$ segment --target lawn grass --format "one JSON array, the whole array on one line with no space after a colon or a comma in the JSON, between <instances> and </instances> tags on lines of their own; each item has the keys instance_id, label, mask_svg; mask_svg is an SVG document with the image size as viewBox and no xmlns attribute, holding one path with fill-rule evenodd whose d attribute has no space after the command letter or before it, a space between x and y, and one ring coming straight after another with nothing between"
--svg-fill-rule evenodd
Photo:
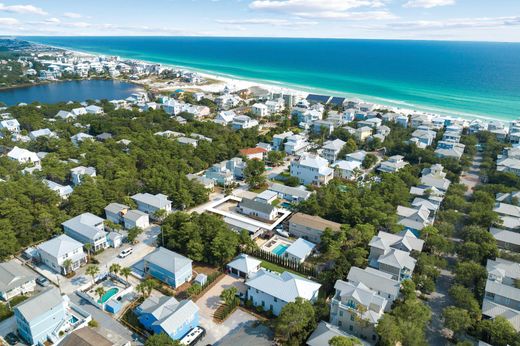
<instances>
[{"instance_id":1,"label":"lawn grass","mask_svg":"<svg viewBox=\"0 0 520 346\"><path fill-rule=\"evenodd\" d=\"M261 267L274 272L282 273L285 271L301 276L303 274L300 274L297 272L283 267L264 260L261 263Z\"/></svg>"},{"instance_id":2,"label":"lawn grass","mask_svg":"<svg viewBox=\"0 0 520 346\"><path fill-rule=\"evenodd\" d=\"M15 306L29 298L28 296L20 295L11 299L9 302L11 309L9 309L9 307L7 303L1 303L0 306L0 321L2 321L12 316L13 314L12 308L16 307Z\"/></svg>"}]
</instances>

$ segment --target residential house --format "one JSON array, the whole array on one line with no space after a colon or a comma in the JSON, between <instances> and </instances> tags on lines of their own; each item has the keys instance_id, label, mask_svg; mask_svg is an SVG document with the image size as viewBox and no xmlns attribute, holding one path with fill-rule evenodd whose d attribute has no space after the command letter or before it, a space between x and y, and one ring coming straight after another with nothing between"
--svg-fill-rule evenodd
<instances>
[{"instance_id":1,"label":"residential house","mask_svg":"<svg viewBox=\"0 0 520 346\"><path fill-rule=\"evenodd\" d=\"M415 114L411 116L411 121L410 123L412 128L416 128L422 125L427 125L431 124L431 116L427 114Z\"/></svg>"},{"instance_id":2,"label":"residential house","mask_svg":"<svg viewBox=\"0 0 520 346\"><path fill-rule=\"evenodd\" d=\"M175 288L179 287L186 282L189 282L192 278L192 260L186 257L162 247L159 247L151 253L144 257L144 273L153 277Z\"/></svg>"},{"instance_id":3,"label":"residential house","mask_svg":"<svg viewBox=\"0 0 520 346\"><path fill-rule=\"evenodd\" d=\"M285 132L280 134L275 134L273 137L272 142L272 146L273 150L277 150L279 151L283 150L284 143L289 137L294 135L294 133L290 131L289 132Z\"/></svg>"},{"instance_id":4,"label":"residential house","mask_svg":"<svg viewBox=\"0 0 520 346\"><path fill-rule=\"evenodd\" d=\"M86 109L87 114L98 115L103 114L104 111L103 108L96 105L90 105L84 108Z\"/></svg>"},{"instance_id":5,"label":"residential house","mask_svg":"<svg viewBox=\"0 0 520 346\"><path fill-rule=\"evenodd\" d=\"M50 339L57 337L52 335L61 324L65 322L67 316L66 311L66 301L57 288L52 287L33 297L19 304L14 308L14 312L16 323L18 333L22 339L30 345L42 345Z\"/></svg>"},{"instance_id":6,"label":"residential house","mask_svg":"<svg viewBox=\"0 0 520 346\"><path fill-rule=\"evenodd\" d=\"M7 157L12 160L16 161L21 164L30 164L34 166L40 166L41 162L41 161L37 154L26 149L15 146L14 148L7 153Z\"/></svg>"},{"instance_id":7,"label":"residential house","mask_svg":"<svg viewBox=\"0 0 520 346\"><path fill-rule=\"evenodd\" d=\"M200 176L195 174L187 174L186 176L188 180L193 181L195 181L202 185L207 189L209 190L213 190L215 186L215 181L204 176Z\"/></svg>"},{"instance_id":8,"label":"residential house","mask_svg":"<svg viewBox=\"0 0 520 346\"><path fill-rule=\"evenodd\" d=\"M361 282L355 283L337 280L335 284L335 294L331 301L330 310L330 323L363 340L370 340L374 345L378 340L378 335L375 329L385 310L388 304L388 300L381 296Z\"/></svg>"},{"instance_id":9,"label":"residential house","mask_svg":"<svg viewBox=\"0 0 520 346\"><path fill-rule=\"evenodd\" d=\"M188 145L190 145L196 148L198 145L198 140L192 138L181 136L183 137L179 137L176 139L178 143Z\"/></svg>"},{"instance_id":10,"label":"residential house","mask_svg":"<svg viewBox=\"0 0 520 346\"><path fill-rule=\"evenodd\" d=\"M260 103L255 103L251 108L251 112L257 117L264 117L269 116L270 113L268 108L266 104Z\"/></svg>"},{"instance_id":11,"label":"residential house","mask_svg":"<svg viewBox=\"0 0 520 346\"><path fill-rule=\"evenodd\" d=\"M41 129L29 132L29 138L32 140L36 140L41 137L53 138L57 138L58 137L56 133L47 128L43 129Z\"/></svg>"},{"instance_id":12,"label":"residential house","mask_svg":"<svg viewBox=\"0 0 520 346\"><path fill-rule=\"evenodd\" d=\"M312 131L316 134L323 134L327 136L333 135L332 134L334 130L334 122L333 122L329 120L316 120L312 122Z\"/></svg>"},{"instance_id":13,"label":"residential house","mask_svg":"<svg viewBox=\"0 0 520 346\"><path fill-rule=\"evenodd\" d=\"M308 199L312 193L306 190L305 186L294 187L290 187L282 184L274 183L270 185L269 190L277 193L279 198L283 199L289 202L297 202L304 201Z\"/></svg>"},{"instance_id":14,"label":"residential house","mask_svg":"<svg viewBox=\"0 0 520 346\"><path fill-rule=\"evenodd\" d=\"M34 291L36 284L35 280L36 278L35 274L25 266L13 260L1 263L0 264L0 298L6 301L16 296L30 293Z\"/></svg>"},{"instance_id":15,"label":"residential house","mask_svg":"<svg viewBox=\"0 0 520 346\"><path fill-rule=\"evenodd\" d=\"M44 178L43 182L49 189L57 193L62 199L66 199L72 194L73 190L73 188L69 185L62 185L51 181Z\"/></svg>"},{"instance_id":16,"label":"residential house","mask_svg":"<svg viewBox=\"0 0 520 346\"><path fill-rule=\"evenodd\" d=\"M248 278L256 274L260 270L262 261L250 256L246 254L240 254L227 264L226 268L229 273L238 277L243 278Z\"/></svg>"},{"instance_id":17,"label":"residential house","mask_svg":"<svg viewBox=\"0 0 520 346\"><path fill-rule=\"evenodd\" d=\"M431 146L433 142L436 137L436 132L431 130L424 130L416 129L412 134L411 141L416 138L416 142L421 143L426 147Z\"/></svg>"},{"instance_id":18,"label":"residential house","mask_svg":"<svg viewBox=\"0 0 520 346\"><path fill-rule=\"evenodd\" d=\"M64 234L47 241L36 246L39 258L41 262L59 273L65 275L80 268L83 265L87 263L87 257L83 250L83 244ZM62 264L67 260L73 261L69 267L66 267Z\"/></svg>"},{"instance_id":19,"label":"residential house","mask_svg":"<svg viewBox=\"0 0 520 346\"><path fill-rule=\"evenodd\" d=\"M343 141L339 139L334 139L336 140L332 140L325 142L322 148L322 156L326 159L331 163L333 163L338 159L338 155L346 143L346 142Z\"/></svg>"},{"instance_id":20,"label":"residential house","mask_svg":"<svg viewBox=\"0 0 520 346\"><path fill-rule=\"evenodd\" d=\"M347 277L348 282L355 284L363 283L366 286L371 290L375 292L380 296L386 299L388 302L384 311L389 311L394 301L398 298L400 290L400 282L392 278L392 275L369 267L363 269L354 266L351 267Z\"/></svg>"},{"instance_id":21,"label":"residential house","mask_svg":"<svg viewBox=\"0 0 520 346\"><path fill-rule=\"evenodd\" d=\"M500 316L508 320L516 331L520 332L520 290L517 285L518 280L520 280L520 264L518 263L499 258L495 260L488 259L486 268L488 273L488 277L486 282L485 291L482 307L483 319L493 319Z\"/></svg>"},{"instance_id":22,"label":"residential house","mask_svg":"<svg viewBox=\"0 0 520 346\"><path fill-rule=\"evenodd\" d=\"M258 121L249 117L245 115L239 115L234 118L232 122L232 128L236 130L247 129L252 128L259 125Z\"/></svg>"},{"instance_id":23,"label":"residential house","mask_svg":"<svg viewBox=\"0 0 520 346\"><path fill-rule=\"evenodd\" d=\"M69 334L60 342L59 346L119 346L120 344L112 342L112 341L97 332L93 329L89 327L84 327L75 330ZM114 334L110 333L111 338L114 339L113 335ZM121 338L120 335L116 337Z\"/></svg>"},{"instance_id":24,"label":"residential house","mask_svg":"<svg viewBox=\"0 0 520 346\"><path fill-rule=\"evenodd\" d=\"M265 190L260 193L254 198L254 201L259 202L266 204L272 204L277 200L278 196L279 195L275 192L270 190Z\"/></svg>"},{"instance_id":25,"label":"residential house","mask_svg":"<svg viewBox=\"0 0 520 346\"><path fill-rule=\"evenodd\" d=\"M0 132L6 131L11 133L12 134L16 134L20 132L20 125L17 119L7 119L5 120L1 120L0 123Z\"/></svg>"},{"instance_id":26,"label":"residential house","mask_svg":"<svg viewBox=\"0 0 520 346\"><path fill-rule=\"evenodd\" d=\"M278 209L272 205L246 198L242 198L237 207L237 211L242 214L246 215L253 218L265 221L270 222L274 221L278 215Z\"/></svg>"},{"instance_id":27,"label":"residential house","mask_svg":"<svg viewBox=\"0 0 520 346\"><path fill-rule=\"evenodd\" d=\"M369 244L370 248L369 261L370 266L386 273L392 274L394 280L401 281L410 278L415 267L416 260L409 255L412 250L421 252L424 244L423 240L417 238L412 232L404 231L399 234L393 234L381 231L377 235L373 237Z\"/></svg>"},{"instance_id":28,"label":"residential house","mask_svg":"<svg viewBox=\"0 0 520 346\"><path fill-rule=\"evenodd\" d=\"M498 247L502 249L514 252L520 252L520 234L517 230L512 230L502 229L502 224L498 227L491 227L489 231L495 239Z\"/></svg>"},{"instance_id":29,"label":"residential house","mask_svg":"<svg viewBox=\"0 0 520 346\"><path fill-rule=\"evenodd\" d=\"M403 226L405 230L409 230L415 234L418 235L423 228L432 224L432 218L430 218L430 210L422 204L417 208L411 208L402 206L398 206L397 211L397 215L399 219L398 224Z\"/></svg>"},{"instance_id":30,"label":"residential house","mask_svg":"<svg viewBox=\"0 0 520 346\"><path fill-rule=\"evenodd\" d=\"M358 161L352 161L340 160L331 165L335 172L335 176L343 179L352 180L357 178L362 172L362 162Z\"/></svg>"},{"instance_id":31,"label":"residential house","mask_svg":"<svg viewBox=\"0 0 520 346\"><path fill-rule=\"evenodd\" d=\"M228 110L235 107L240 103L241 99L240 97L233 95L229 94L225 94L215 98L215 102L218 108L224 110Z\"/></svg>"},{"instance_id":32,"label":"residential house","mask_svg":"<svg viewBox=\"0 0 520 346\"><path fill-rule=\"evenodd\" d=\"M289 232L292 236L305 239L317 244L321 242L321 236L326 229L329 229L333 231L339 231L341 227L341 224L326 220L318 216L314 216L302 213L295 213L289 221Z\"/></svg>"},{"instance_id":33,"label":"residential house","mask_svg":"<svg viewBox=\"0 0 520 346\"><path fill-rule=\"evenodd\" d=\"M289 272L284 272L280 274L268 271L264 269L260 269L256 274L251 276L245 283L247 287L247 299L251 301L254 306L261 307L266 311L271 311L275 316L279 315L282 309L287 303L293 302L299 297L314 302L318 299L318 292L321 286L320 284Z\"/></svg>"},{"instance_id":34,"label":"residential house","mask_svg":"<svg viewBox=\"0 0 520 346\"><path fill-rule=\"evenodd\" d=\"M137 209L148 214L151 219L157 219L156 214L159 210L164 210L165 214L169 214L172 210L172 203L165 194L158 194L154 195L147 193L139 193L132 196L131 197L137 205Z\"/></svg>"},{"instance_id":35,"label":"residential house","mask_svg":"<svg viewBox=\"0 0 520 346\"><path fill-rule=\"evenodd\" d=\"M65 234L78 241L84 244L90 244L92 252L97 252L108 247L107 238L107 233L105 230L104 219L90 213L84 213L62 223Z\"/></svg>"},{"instance_id":36,"label":"residential house","mask_svg":"<svg viewBox=\"0 0 520 346\"><path fill-rule=\"evenodd\" d=\"M174 297L164 296L150 296L133 311L137 316L140 323L148 330L155 334L165 334L174 340L179 340L185 336L189 331L199 325L199 309L193 301L188 299L179 302Z\"/></svg>"},{"instance_id":37,"label":"residential house","mask_svg":"<svg viewBox=\"0 0 520 346\"><path fill-rule=\"evenodd\" d=\"M130 209L130 207L126 205L118 203L111 203L104 208L106 219L116 224L122 224L123 222L123 217Z\"/></svg>"},{"instance_id":38,"label":"residential house","mask_svg":"<svg viewBox=\"0 0 520 346\"><path fill-rule=\"evenodd\" d=\"M128 210L123 216L124 227L129 230L133 228L139 228L143 230L149 227L150 226L149 219L149 215L146 213L139 210Z\"/></svg>"},{"instance_id":39,"label":"residential house","mask_svg":"<svg viewBox=\"0 0 520 346\"><path fill-rule=\"evenodd\" d=\"M250 148L242 149L239 151L240 155L244 157L249 160L254 160L252 159L260 160L260 161L264 160L267 150L262 148L256 147L254 148Z\"/></svg>"},{"instance_id":40,"label":"residential house","mask_svg":"<svg viewBox=\"0 0 520 346\"><path fill-rule=\"evenodd\" d=\"M453 158L459 160L463 154L465 149L465 145L461 143L448 142L444 141L439 141L437 145L437 149L435 151L435 155L440 158Z\"/></svg>"},{"instance_id":41,"label":"residential house","mask_svg":"<svg viewBox=\"0 0 520 346\"><path fill-rule=\"evenodd\" d=\"M285 108L285 103L283 99L284 98L277 98L279 99L270 100L265 103L266 107L267 106L269 114L274 114L281 113Z\"/></svg>"},{"instance_id":42,"label":"residential house","mask_svg":"<svg viewBox=\"0 0 520 346\"><path fill-rule=\"evenodd\" d=\"M232 123L235 117L237 116L235 112L230 110L231 111L220 111L214 121L215 122L217 123L225 126Z\"/></svg>"},{"instance_id":43,"label":"residential house","mask_svg":"<svg viewBox=\"0 0 520 346\"><path fill-rule=\"evenodd\" d=\"M87 141L93 141L94 139L95 138L91 135L84 133L80 132L70 137L70 138L72 142L75 146L79 146L82 142Z\"/></svg>"},{"instance_id":44,"label":"residential house","mask_svg":"<svg viewBox=\"0 0 520 346\"><path fill-rule=\"evenodd\" d=\"M336 337L351 339L356 340L357 344L363 346L369 346L370 344L366 342L360 340L356 337L342 330L338 327L324 321L320 321L317 327L309 337L306 342L307 346L330 346L330 340Z\"/></svg>"},{"instance_id":45,"label":"residential house","mask_svg":"<svg viewBox=\"0 0 520 346\"><path fill-rule=\"evenodd\" d=\"M393 173L397 172L409 164L405 160L404 162L404 157L400 155L395 155L390 157L385 161L381 162L380 166L378 167L378 171L386 173Z\"/></svg>"},{"instance_id":46,"label":"residential house","mask_svg":"<svg viewBox=\"0 0 520 346\"><path fill-rule=\"evenodd\" d=\"M73 168L70 170L71 174L71 179L73 186L76 186L82 183L83 177L88 176L92 178L96 177L96 169L93 167L78 166L78 167Z\"/></svg>"},{"instance_id":47,"label":"residential house","mask_svg":"<svg viewBox=\"0 0 520 346\"><path fill-rule=\"evenodd\" d=\"M407 129L409 120L408 116L403 115L399 115L396 119L396 124L397 124Z\"/></svg>"},{"instance_id":48,"label":"residential house","mask_svg":"<svg viewBox=\"0 0 520 346\"><path fill-rule=\"evenodd\" d=\"M367 154L367 152L363 150L359 150L352 153L346 155L345 159L347 160L345 161L353 162L358 161L356 162L362 163L364 160Z\"/></svg>"},{"instance_id":49,"label":"residential house","mask_svg":"<svg viewBox=\"0 0 520 346\"><path fill-rule=\"evenodd\" d=\"M298 159L291 161L290 168L290 175L298 178L303 185L313 185L320 186L328 184L333 178L334 170L330 168L327 160L317 155L306 154Z\"/></svg>"},{"instance_id":50,"label":"residential house","mask_svg":"<svg viewBox=\"0 0 520 346\"><path fill-rule=\"evenodd\" d=\"M292 135L287 137L286 136L286 141L284 144L284 148L286 153L290 155L298 155L304 152L310 144L303 135Z\"/></svg>"},{"instance_id":51,"label":"residential house","mask_svg":"<svg viewBox=\"0 0 520 346\"><path fill-rule=\"evenodd\" d=\"M226 161L219 163L215 164L211 167L205 172L205 177L212 180L216 183L221 186L226 186L232 184L234 181L234 174L227 168Z\"/></svg>"},{"instance_id":52,"label":"residential house","mask_svg":"<svg viewBox=\"0 0 520 346\"><path fill-rule=\"evenodd\" d=\"M71 120L76 118L76 115L71 112L62 110L60 110L56 115L55 117L64 120Z\"/></svg>"},{"instance_id":53,"label":"residential house","mask_svg":"<svg viewBox=\"0 0 520 346\"><path fill-rule=\"evenodd\" d=\"M286 258L292 261L299 263L303 263L311 254L314 250L317 245L302 238L299 238L289 246L282 255Z\"/></svg>"},{"instance_id":54,"label":"residential house","mask_svg":"<svg viewBox=\"0 0 520 346\"><path fill-rule=\"evenodd\" d=\"M434 187L441 191L447 191L451 183L446 177L446 173L443 171L444 167L440 164L433 164L430 168L426 168L422 170L421 181L421 186Z\"/></svg>"},{"instance_id":55,"label":"residential house","mask_svg":"<svg viewBox=\"0 0 520 346\"><path fill-rule=\"evenodd\" d=\"M372 135L372 128L367 126L362 126L364 127L357 128L355 131L355 137L360 141L365 141L366 139Z\"/></svg>"}]
</instances>

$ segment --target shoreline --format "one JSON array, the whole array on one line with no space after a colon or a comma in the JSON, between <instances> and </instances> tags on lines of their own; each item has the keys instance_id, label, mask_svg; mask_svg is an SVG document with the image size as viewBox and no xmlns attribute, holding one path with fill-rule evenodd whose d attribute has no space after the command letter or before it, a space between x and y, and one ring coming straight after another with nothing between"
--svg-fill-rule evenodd
<instances>
[{"instance_id":1,"label":"shoreline","mask_svg":"<svg viewBox=\"0 0 520 346\"><path fill-rule=\"evenodd\" d=\"M216 71L206 70L187 66L156 62L149 60L138 59L122 55L109 54L101 52L91 51L85 51L25 40L31 44L58 49L78 55L95 56L117 56L124 60L147 63L148 64L159 64L164 67L183 70L191 72L195 72L208 79L219 81L210 85L200 85L184 86L184 88L198 89L202 91L211 92L215 93L220 91L226 86L234 86L236 90L246 89L255 86L277 93L282 92L286 92L305 96L311 93L322 94L333 96L358 99L362 102L372 103L378 108L387 109L396 113L403 113L409 115L420 115L443 116L455 119L474 120L476 119L490 122L495 121L508 124L515 119L504 119L496 116L468 113L464 112L426 106L419 106L411 104L412 108L405 107L394 105L406 101L390 100L375 96L357 94L293 84L279 81L263 80L227 74ZM209 86L217 86L223 84L221 89L217 89L209 88ZM144 84L134 83L142 87L153 86Z\"/></svg>"}]
</instances>

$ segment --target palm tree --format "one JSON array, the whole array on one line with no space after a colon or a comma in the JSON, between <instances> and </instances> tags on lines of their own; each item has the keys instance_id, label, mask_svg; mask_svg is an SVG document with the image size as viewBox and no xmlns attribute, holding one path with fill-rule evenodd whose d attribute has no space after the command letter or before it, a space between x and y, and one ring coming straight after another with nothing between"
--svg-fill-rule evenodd
<instances>
[{"instance_id":1,"label":"palm tree","mask_svg":"<svg viewBox=\"0 0 520 346\"><path fill-rule=\"evenodd\" d=\"M146 294L147 290L144 282L140 282L136 287L136 291L142 295L144 299L145 297L146 299Z\"/></svg>"},{"instance_id":2,"label":"palm tree","mask_svg":"<svg viewBox=\"0 0 520 346\"><path fill-rule=\"evenodd\" d=\"M93 285L95 282L95 278L96 276L100 271L98 267L94 265L90 265L86 270L86 274L91 276L92 277Z\"/></svg>"},{"instance_id":3,"label":"palm tree","mask_svg":"<svg viewBox=\"0 0 520 346\"><path fill-rule=\"evenodd\" d=\"M128 281L128 276L131 274L132 270L130 267L125 267L120 269L120 273L124 278L125 276L125 280Z\"/></svg>"},{"instance_id":4,"label":"palm tree","mask_svg":"<svg viewBox=\"0 0 520 346\"><path fill-rule=\"evenodd\" d=\"M115 263L112 263L109 268L109 272L114 274L117 275L118 275L121 270L121 266L119 264Z\"/></svg>"},{"instance_id":5,"label":"palm tree","mask_svg":"<svg viewBox=\"0 0 520 346\"><path fill-rule=\"evenodd\" d=\"M144 282L145 287L147 295L148 298L151 295L152 291L156 286L156 282L152 279L146 279Z\"/></svg>"},{"instance_id":6,"label":"palm tree","mask_svg":"<svg viewBox=\"0 0 520 346\"><path fill-rule=\"evenodd\" d=\"M67 259L63 261L62 265L65 270L65 275L69 274L69 272L72 272L71 268L73 263L71 259Z\"/></svg>"},{"instance_id":7,"label":"palm tree","mask_svg":"<svg viewBox=\"0 0 520 346\"><path fill-rule=\"evenodd\" d=\"M104 288L101 286L100 286L95 289L96 294L99 296L100 300L101 300L104 294L106 293Z\"/></svg>"},{"instance_id":8,"label":"palm tree","mask_svg":"<svg viewBox=\"0 0 520 346\"><path fill-rule=\"evenodd\" d=\"M237 288L233 286L233 287L228 288L223 290L221 294L220 293L220 298L223 299L226 304L227 305L231 305L235 301L237 293Z\"/></svg>"},{"instance_id":9,"label":"palm tree","mask_svg":"<svg viewBox=\"0 0 520 346\"><path fill-rule=\"evenodd\" d=\"M87 254L88 262L90 262L90 253L92 248L92 244L90 243L86 243L84 246L87 251Z\"/></svg>"}]
</instances>

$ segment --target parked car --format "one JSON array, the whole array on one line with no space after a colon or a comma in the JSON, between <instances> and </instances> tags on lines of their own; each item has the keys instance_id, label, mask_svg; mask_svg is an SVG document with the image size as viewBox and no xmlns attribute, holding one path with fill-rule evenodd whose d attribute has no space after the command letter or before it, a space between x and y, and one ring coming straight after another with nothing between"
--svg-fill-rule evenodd
<instances>
[{"instance_id":1,"label":"parked car","mask_svg":"<svg viewBox=\"0 0 520 346\"><path fill-rule=\"evenodd\" d=\"M133 248L132 247L128 247L130 248L127 248L121 251L119 255L120 258L124 258L128 256L133 252Z\"/></svg>"},{"instance_id":2,"label":"parked car","mask_svg":"<svg viewBox=\"0 0 520 346\"><path fill-rule=\"evenodd\" d=\"M42 276L40 276L36 279L36 283L41 286L44 287L50 286L49 285L50 283L48 279Z\"/></svg>"},{"instance_id":3,"label":"parked car","mask_svg":"<svg viewBox=\"0 0 520 346\"><path fill-rule=\"evenodd\" d=\"M206 333L206 330L202 327L199 326L192 329L179 341L183 345L194 345L204 337Z\"/></svg>"}]
</instances>

